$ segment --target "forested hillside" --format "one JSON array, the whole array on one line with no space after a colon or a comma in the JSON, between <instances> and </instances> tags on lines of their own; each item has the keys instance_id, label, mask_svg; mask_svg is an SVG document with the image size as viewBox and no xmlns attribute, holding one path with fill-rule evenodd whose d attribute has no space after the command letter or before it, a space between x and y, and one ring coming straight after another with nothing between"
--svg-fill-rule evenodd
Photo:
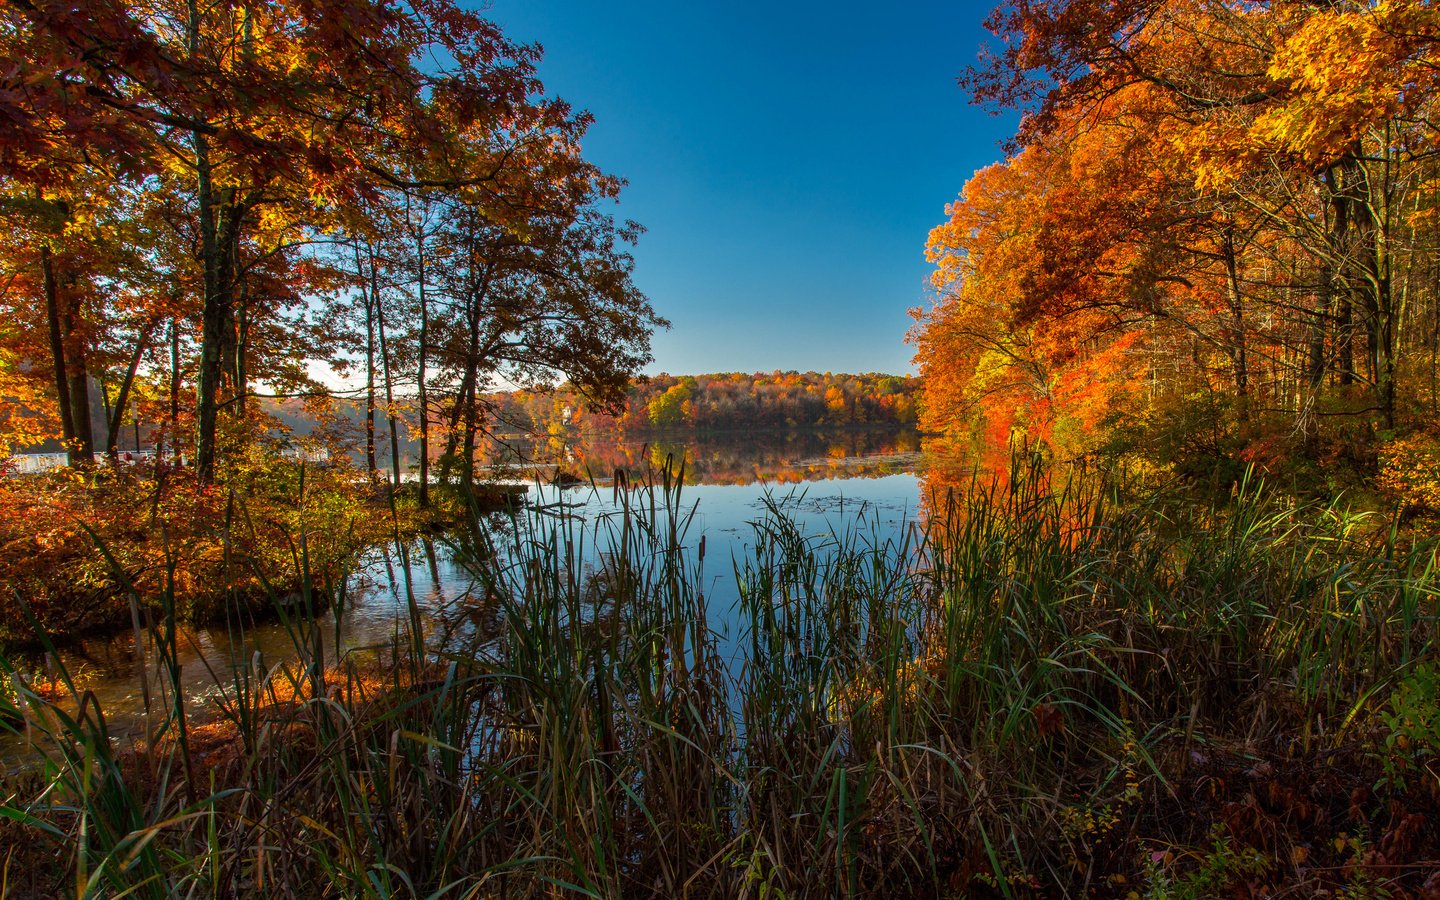
<instances>
[{"instance_id":1,"label":"forested hillside","mask_svg":"<svg viewBox=\"0 0 1440 900\"><path fill-rule=\"evenodd\" d=\"M493 406L498 428L541 433L556 427L635 432L674 428L719 431L752 429L914 425L919 379L909 376L776 371L769 373L725 373L674 376L663 374L632 383L621 406L609 411L590 404L582 393L572 388L555 391L518 391L489 394L485 399Z\"/></svg>"}]
</instances>

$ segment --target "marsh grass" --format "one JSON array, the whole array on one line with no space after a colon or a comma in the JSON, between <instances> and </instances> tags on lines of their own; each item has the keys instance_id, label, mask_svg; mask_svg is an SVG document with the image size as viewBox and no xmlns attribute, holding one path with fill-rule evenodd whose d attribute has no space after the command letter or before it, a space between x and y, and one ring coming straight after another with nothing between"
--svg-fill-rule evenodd
<instances>
[{"instance_id":1,"label":"marsh grass","mask_svg":"<svg viewBox=\"0 0 1440 900\"><path fill-rule=\"evenodd\" d=\"M194 725L176 690L142 746L117 750L100 709L78 688L69 704L44 700L12 671L8 718L34 747L35 766L8 775L4 787L5 888L10 894L161 897L715 897L1184 895L1202 881L1210 895L1284 885L1300 891L1365 882L1415 891L1440 840L1405 817L1437 812L1440 782L1426 766L1440 750L1394 740L1398 696L1416 704L1412 673L1436 651L1437 543L1335 505L1294 503L1247 478L1224 503L1198 502L1173 489L1142 490L1118 477L1064 475L1021 453L1005 478L977 479L928 500L926 517L895 537L863 517L820 535L806 533L775 503L759 518L745 556L708 560L682 473L667 466L637 482L616 478L612 513L584 522L565 507L515 509L498 528L476 519L454 542L476 580L466 628L431 633L413 602L388 647L327 661L312 621L295 617L293 661L253 660L229 673L220 722ZM702 588L715 568L734 576L738 609L713 610ZM739 656L722 654L713 616L739 616ZM159 670L173 669L173 618L161 630ZM1412 778L1383 780L1398 764Z\"/></svg>"}]
</instances>

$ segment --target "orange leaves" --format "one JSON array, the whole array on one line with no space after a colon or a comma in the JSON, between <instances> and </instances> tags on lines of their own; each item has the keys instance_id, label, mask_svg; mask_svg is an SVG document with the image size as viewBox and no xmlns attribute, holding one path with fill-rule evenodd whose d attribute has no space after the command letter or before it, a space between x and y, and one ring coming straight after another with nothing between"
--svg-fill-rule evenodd
<instances>
[{"instance_id":1,"label":"orange leaves","mask_svg":"<svg viewBox=\"0 0 1440 900\"><path fill-rule=\"evenodd\" d=\"M1299 29L1278 45L1267 74L1288 89L1287 95L1259 116L1248 133L1256 152L1286 153L1307 166L1326 164L1345 154L1371 130L1382 126L1435 82L1429 67L1412 58L1413 46L1386 31L1389 8L1383 5L1377 10L1364 12L1325 10L1310 15Z\"/></svg>"},{"instance_id":2,"label":"orange leaves","mask_svg":"<svg viewBox=\"0 0 1440 900\"><path fill-rule=\"evenodd\" d=\"M1440 512L1440 438L1422 432L1388 442L1380 449L1380 470L1378 485L1404 505Z\"/></svg>"},{"instance_id":3,"label":"orange leaves","mask_svg":"<svg viewBox=\"0 0 1440 900\"><path fill-rule=\"evenodd\" d=\"M982 170L967 184L961 199L948 207L949 220L931 231L927 254L937 268L931 279L941 295L930 310L915 313L918 323L910 335L924 379L924 428L953 433L977 426L993 444L1004 446L1015 429L1048 440L1058 418L1072 416L1071 403L1090 409L1081 416L1091 429L1122 396L1112 386L1129 384L1123 364L1139 336L1117 325L1109 309L1130 303L1125 278L1113 275L1131 270L1142 260L1133 239L1145 222L1145 199L1154 175L1134 175L1133 153L1120 165L1117 152L1137 140L1115 129L1092 128L1064 141L1046 139L1005 163Z\"/></svg>"},{"instance_id":4,"label":"orange leaves","mask_svg":"<svg viewBox=\"0 0 1440 900\"><path fill-rule=\"evenodd\" d=\"M20 448L37 444L51 437L58 436L59 426L54 403L45 394L39 381L24 371L16 354L0 345L0 465L4 457Z\"/></svg>"},{"instance_id":5,"label":"orange leaves","mask_svg":"<svg viewBox=\"0 0 1440 900\"><path fill-rule=\"evenodd\" d=\"M1220 4L1189 0L1142 3L1065 2L1008 3L991 19L1011 49L970 83L986 96L1008 98L1038 72L1052 81L1021 131L1026 146L1007 161L977 173L928 242L938 299L911 334L926 384L927 427L988 429L996 438L1006 420L1030 434L1084 448L1109 421L1144 407L1221 396L1240 432L1252 428L1254 410L1285 411L1309 429L1318 392L1367 382L1385 427L1395 426L1395 384L1428 366L1396 362L1429 352L1416 335L1434 334L1435 291L1416 274L1434 265L1436 98L1440 88L1440 10L1419 0L1323 4Z\"/></svg>"}]
</instances>

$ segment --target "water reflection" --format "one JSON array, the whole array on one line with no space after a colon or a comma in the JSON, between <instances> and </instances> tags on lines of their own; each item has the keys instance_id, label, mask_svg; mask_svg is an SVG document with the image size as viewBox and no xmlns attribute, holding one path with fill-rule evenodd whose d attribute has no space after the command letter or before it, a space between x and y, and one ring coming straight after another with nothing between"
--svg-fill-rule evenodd
<instances>
[{"instance_id":1,"label":"water reflection","mask_svg":"<svg viewBox=\"0 0 1440 900\"><path fill-rule=\"evenodd\" d=\"M739 594L734 582L735 562L753 555L756 535L753 524L772 506L791 516L804 531L821 539L859 527L880 540L892 540L915 521L920 509L920 441L914 432L882 433L857 431L834 434L799 432L723 440L693 438L652 442L603 441L588 445L531 446L527 463L550 451L552 463L571 471L612 474L618 470L637 473L683 460L685 468L684 504L694 509L688 551L697 552L702 536L707 546L702 583L723 656L736 655L740 637L733 612ZM374 548L350 582L343 601L306 622L234 622L216 627L181 627L172 643L188 713L212 718L233 692L237 674L258 679L295 656L296 645L311 648L330 666L347 654L382 652L397 640L419 634L431 648L496 632L496 611L460 560L478 553L474 534L463 530L439 538ZM100 703L115 735L134 738L156 725L156 716L172 703L156 664L162 653L152 632L137 646L133 632L83 641L53 658L29 659L29 668L53 675L61 663ZM602 548L605 523L619 508L610 487L564 488L536 481L528 489L529 510L542 510L570 530L586 554ZM520 472L514 446L491 461L513 476ZM501 531L513 527L503 516L482 526Z\"/></svg>"},{"instance_id":2,"label":"water reflection","mask_svg":"<svg viewBox=\"0 0 1440 900\"><path fill-rule=\"evenodd\" d=\"M920 462L921 436L913 430L856 430L836 431L815 430L706 435L662 435L648 439L622 439L565 433L542 438L518 437L494 445L481 462L492 471L505 473L550 472L556 466L570 473L604 482L617 470L636 472L684 461L687 483L745 485L761 482L785 484L841 478L873 478L914 471Z\"/></svg>"}]
</instances>

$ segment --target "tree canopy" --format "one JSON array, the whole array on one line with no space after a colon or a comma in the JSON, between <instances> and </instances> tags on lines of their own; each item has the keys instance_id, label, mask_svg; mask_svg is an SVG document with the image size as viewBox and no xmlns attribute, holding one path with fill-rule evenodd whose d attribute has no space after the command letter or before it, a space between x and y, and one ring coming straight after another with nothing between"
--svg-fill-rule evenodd
<instances>
[{"instance_id":1,"label":"tree canopy","mask_svg":"<svg viewBox=\"0 0 1440 900\"><path fill-rule=\"evenodd\" d=\"M202 479L214 478L228 443L255 428L257 392L324 394L316 367L365 365L372 414L387 414L394 434L400 396L420 395L415 427L448 422L445 441L474 430L475 396L494 377L564 377L600 404L615 402L630 376L649 360L649 331L664 324L631 281L627 246L640 231L604 212L623 184L584 159L579 146L592 118L545 94L535 74L539 48L510 42L493 23L448 1L228 3L13 0L0 8L0 203L4 330L0 332L0 380L13 444L53 432L81 465L129 419L141 418L175 448L192 455ZM99 383L104 431L96 436L90 398ZM376 403L376 382L383 382L386 405Z\"/></svg>"},{"instance_id":2,"label":"tree canopy","mask_svg":"<svg viewBox=\"0 0 1440 900\"><path fill-rule=\"evenodd\" d=\"M929 240L936 297L911 334L925 381L923 424L931 430L1005 437L1018 431L1079 453L1124 433L1163 443L1183 431L1186 451L1223 444L1225 452L1263 456L1266 445L1315 442L1336 429L1385 435L1433 422L1440 409L1436 365L1440 350L1440 252L1433 220L1440 191L1436 130L1440 13L1429 2L1216 4L1186 0L1069 0L1004 3L988 20L1001 46L961 79L980 100L1022 109L1023 123L1006 160L976 174Z\"/></svg>"}]
</instances>

